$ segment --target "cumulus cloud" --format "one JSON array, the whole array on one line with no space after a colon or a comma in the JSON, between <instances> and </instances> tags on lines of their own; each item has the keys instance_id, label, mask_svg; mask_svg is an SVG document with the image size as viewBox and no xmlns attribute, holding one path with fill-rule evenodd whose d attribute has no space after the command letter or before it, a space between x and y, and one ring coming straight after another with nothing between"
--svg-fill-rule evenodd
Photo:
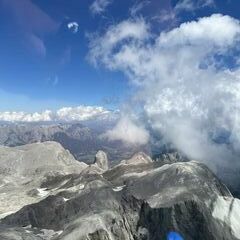
<instances>
[{"instance_id":1,"label":"cumulus cloud","mask_svg":"<svg viewBox=\"0 0 240 240\"><path fill-rule=\"evenodd\" d=\"M29 122L46 121L51 121L52 117L53 117L53 113L50 111L47 110L41 113L33 113L31 114L23 112L1 112L0 115L0 121L18 122Z\"/></svg>"},{"instance_id":2,"label":"cumulus cloud","mask_svg":"<svg viewBox=\"0 0 240 240\"><path fill-rule=\"evenodd\" d=\"M11 112L0 112L0 121L17 122L24 122L55 121L62 121L66 122L77 121L85 121L94 119L99 120L104 120L109 119L114 116L114 112L107 110L102 107L86 106L80 106L76 107L68 107L62 108L54 112L54 111L47 110L40 113Z\"/></svg>"},{"instance_id":3,"label":"cumulus cloud","mask_svg":"<svg viewBox=\"0 0 240 240\"><path fill-rule=\"evenodd\" d=\"M106 64L110 69L115 67L109 63L110 59L114 56L112 54L114 49L123 41L126 40L134 41L132 40L139 40L137 41L143 40L150 37L149 36L148 26L143 19L138 19L136 20L127 20L122 22L115 26L111 26L106 33L106 34L97 38L95 37L91 39L90 46L89 59L93 64L97 65L98 63L102 63ZM105 58L99 61L101 57Z\"/></svg>"},{"instance_id":4,"label":"cumulus cloud","mask_svg":"<svg viewBox=\"0 0 240 240\"><path fill-rule=\"evenodd\" d=\"M240 136L239 132L240 120L240 105L236 104L240 102L240 68L238 57L233 54L240 41L240 22L232 17L215 14L209 17L203 17L196 21L184 23L169 31L162 32L157 36L150 31L150 26L142 19L129 20L110 27L104 35L94 40L90 45L90 59L95 63L99 63L111 70L121 70L127 75L131 83L138 87L138 91L134 96L141 104L148 123L166 140L192 158L205 160L231 158L240 148ZM216 144L217 139L224 136L225 140L223 144ZM225 63L227 57L234 63L232 67Z\"/></svg>"},{"instance_id":5,"label":"cumulus cloud","mask_svg":"<svg viewBox=\"0 0 240 240\"><path fill-rule=\"evenodd\" d=\"M83 121L92 119L97 118L105 118L109 116L110 112L102 107L84 106L80 106L78 107L73 107L75 108L70 107L59 109L56 113L57 118L58 120L71 121Z\"/></svg>"},{"instance_id":6,"label":"cumulus cloud","mask_svg":"<svg viewBox=\"0 0 240 240\"><path fill-rule=\"evenodd\" d=\"M106 9L112 2L112 0L95 0L90 7L90 11L94 14L99 14L103 13Z\"/></svg>"},{"instance_id":7,"label":"cumulus cloud","mask_svg":"<svg viewBox=\"0 0 240 240\"><path fill-rule=\"evenodd\" d=\"M111 141L119 140L126 144L141 145L147 144L149 140L149 134L144 127L138 124L128 116L122 116L116 125L113 129L109 130L104 134L101 136Z\"/></svg>"}]
</instances>

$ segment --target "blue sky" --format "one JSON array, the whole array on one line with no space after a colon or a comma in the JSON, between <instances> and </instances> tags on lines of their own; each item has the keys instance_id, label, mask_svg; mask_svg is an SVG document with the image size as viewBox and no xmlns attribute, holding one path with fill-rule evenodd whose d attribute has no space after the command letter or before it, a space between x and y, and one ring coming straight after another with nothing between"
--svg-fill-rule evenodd
<instances>
[{"instance_id":1,"label":"blue sky","mask_svg":"<svg viewBox=\"0 0 240 240\"><path fill-rule=\"evenodd\" d=\"M126 19L143 18L152 23L152 32L158 34L164 30L169 30L184 22L193 20L203 16L209 16L213 13L220 13L229 15L236 18L240 18L240 2L236 0L216 0L211 4L207 4L211 1L186 1L152 0L148 1L124 0L108 0L101 10L93 9L94 0L17 0L0 0L0 111L23 111L32 112L50 109L54 110L65 106L92 105L99 105L108 108L118 108L123 100L134 90L124 74L119 71L111 71L101 66L96 67L87 60L90 38L105 31L110 26ZM65 27L68 22L77 22L79 26L78 33L73 33ZM174 13L175 17L163 22L158 20L163 12L167 14ZM182 2L184 6L178 10L174 7ZM187 5L192 9L184 9ZM206 6L202 5L207 2Z\"/></svg>"}]
</instances>

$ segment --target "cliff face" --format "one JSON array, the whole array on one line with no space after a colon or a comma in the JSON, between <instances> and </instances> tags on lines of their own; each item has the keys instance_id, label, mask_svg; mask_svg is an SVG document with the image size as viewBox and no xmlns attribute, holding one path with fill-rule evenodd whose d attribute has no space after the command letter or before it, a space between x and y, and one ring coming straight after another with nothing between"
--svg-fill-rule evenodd
<instances>
[{"instance_id":1,"label":"cliff face","mask_svg":"<svg viewBox=\"0 0 240 240\"><path fill-rule=\"evenodd\" d=\"M233 198L228 190L207 167L202 164L193 161L187 162L181 162L173 161L167 165L164 161L154 162L147 155L140 153L112 168L108 169L107 158L103 151L96 155L95 164L89 165L77 165L71 155L67 155L67 159L63 161L57 158L48 160L48 165L52 160L56 166L55 170L51 168L38 171L37 181L34 174L22 175L8 177L8 183L1 173L2 184L0 190L1 203L4 202L5 208L1 208L0 239L13 240L23 239L86 240L154 240L165 239L169 232L178 232L185 240L229 240L240 239L240 201ZM23 148L29 153L35 145L28 145ZM38 155L38 162L40 160L46 146L42 146L42 155ZM15 199L11 189L15 189ZM57 147L53 147L51 151L55 152ZM36 159L35 153L31 159ZM27 161L24 156L21 161ZM16 170L19 166L15 162ZM1 157L0 167L3 161ZM18 208L12 207L17 204ZM9 155L5 151L5 156Z\"/></svg>"}]
</instances>

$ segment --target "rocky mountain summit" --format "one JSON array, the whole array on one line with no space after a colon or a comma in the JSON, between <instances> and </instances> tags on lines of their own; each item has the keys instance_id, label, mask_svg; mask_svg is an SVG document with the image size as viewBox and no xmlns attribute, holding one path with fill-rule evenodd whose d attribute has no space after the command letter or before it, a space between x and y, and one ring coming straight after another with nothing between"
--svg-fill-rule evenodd
<instances>
[{"instance_id":1,"label":"rocky mountain summit","mask_svg":"<svg viewBox=\"0 0 240 240\"><path fill-rule=\"evenodd\" d=\"M7 240L155 240L166 239L168 232L178 232L186 240L231 240L240 239L240 200L233 198L230 192L206 166L195 161L181 162L173 159L174 155L170 157L164 156L155 161L143 153L135 154L131 159L123 160L113 168L109 168L107 155L102 151L97 152L95 159L90 165L76 161L72 155L59 144L54 142L46 142L26 145L21 147L0 147L0 240Z\"/></svg>"}]
</instances>

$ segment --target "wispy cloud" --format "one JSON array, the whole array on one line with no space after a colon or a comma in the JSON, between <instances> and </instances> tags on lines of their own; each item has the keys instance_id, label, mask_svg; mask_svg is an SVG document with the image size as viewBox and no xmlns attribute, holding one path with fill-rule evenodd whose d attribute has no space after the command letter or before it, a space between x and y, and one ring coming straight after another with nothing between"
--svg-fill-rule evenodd
<instances>
[{"instance_id":1,"label":"wispy cloud","mask_svg":"<svg viewBox=\"0 0 240 240\"><path fill-rule=\"evenodd\" d=\"M176 20L176 15L175 11L170 10L172 11L161 10L159 14L160 15L155 16L154 19L159 21L160 23L171 22L175 22Z\"/></svg>"},{"instance_id":2,"label":"wispy cloud","mask_svg":"<svg viewBox=\"0 0 240 240\"><path fill-rule=\"evenodd\" d=\"M143 1L138 1L131 7L129 11L131 12L129 13L133 16L136 16L142 9L151 3L149 0L141 0Z\"/></svg>"},{"instance_id":3,"label":"wispy cloud","mask_svg":"<svg viewBox=\"0 0 240 240\"><path fill-rule=\"evenodd\" d=\"M112 3L112 0L93 0L95 1L91 4L90 9L91 13L94 14L103 14L101 13L105 12L106 8Z\"/></svg>"},{"instance_id":4,"label":"wispy cloud","mask_svg":"<svg viewBox=\"0 0 240 240\"><path fill-rule=\"evenodd\" d=\"M175 8L174 8L176 12L187 11L194 12L196 10L207 7L214 7L215 5L215 4L214 0L199 0L195 1L191 0L181 0L176 4Z\"/></svg>"},{"instance_id":5,"label":"wispy cloud","mask_svg":"<svg viewBox=\"0 0 240 240\"><path fill-rule=\"evenodd\" d=\"M176 27L181 20L183 12L187 13L186 12L191 14L195 16L195 15L198 10L205 9L207 8L212 9L216 8L216 5L215 0L177 0L175 5L172 3L167 6L159 8L158 6L158 12L151 18L154 20L163 25L160 26L165 29L170 29L175 26ZM172 2L174 1L168 1L170 2L168 3Z\"/></svg>"},{"instance_id":6,"label":"wispy cloud","mask_svg":"<svg viewBox=\"0 0 240 240\"><path fill-rule=\"evenodd\" d=\"M46 79L46 83L49 85L54 87L58 85L59 81L59 79L58 75L54 75L56 76L51 76Z\"/></svg>"}]
</instances>

